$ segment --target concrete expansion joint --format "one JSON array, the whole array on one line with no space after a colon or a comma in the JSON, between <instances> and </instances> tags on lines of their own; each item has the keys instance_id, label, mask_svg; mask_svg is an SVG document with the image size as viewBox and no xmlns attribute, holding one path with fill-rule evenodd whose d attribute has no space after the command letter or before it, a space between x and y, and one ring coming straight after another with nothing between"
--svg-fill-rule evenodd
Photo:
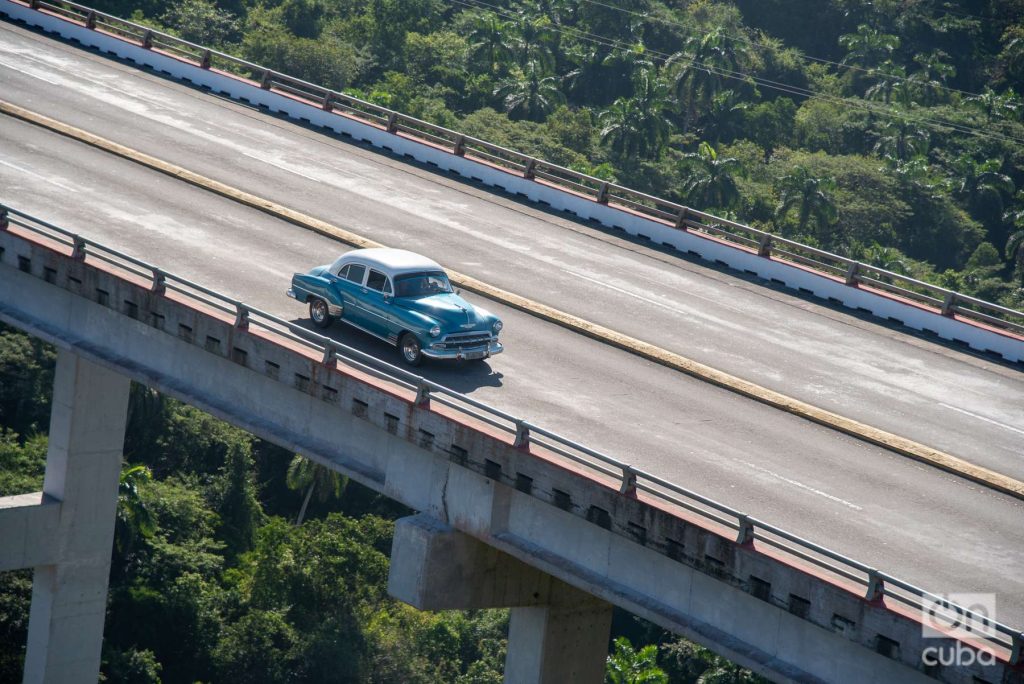
<instances>
[{"instance_id":1,"label":"concrete expansion joint","mask_svg":"<svg viewBox=\"0 0 1024 684\"><path fill-rule=\"evenodd\" d=\"M496 287L449 269L450 278L456 285L515 309L700 380L931 466L1024 501L1024 482L927 446L839 415L715 369L683 356ZM0 112L57 133L173 177L311 231L357 248L380 247L384 245L336 226L85 131L10 103L0 100ZM529 451L529 428L523 421L517 428L516 446Z\"/></svg>"}]
</instances>

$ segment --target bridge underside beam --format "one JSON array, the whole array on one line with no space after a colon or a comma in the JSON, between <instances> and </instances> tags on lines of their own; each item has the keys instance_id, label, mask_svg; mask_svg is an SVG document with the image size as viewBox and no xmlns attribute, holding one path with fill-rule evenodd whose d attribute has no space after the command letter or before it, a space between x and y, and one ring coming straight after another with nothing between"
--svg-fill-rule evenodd
<instances>
[{"instance_id":1,"label":"bridge underside beam","mask_svg":"<svg viewBox=\"0 0 1024 684\"><path fill-rule=\"evenodd\" d=\"M59 523L60 503L42 492L35 492L14 496L0 497L0 539L5 540L0 555L0 572L26 568L55 563L57 559L57 546L55 542L55 531Z\"/></svg>"},{"instance_id":2,"label":"bridge underside beam","mask_svg":"<svg viewBox=\"0 0 1024 684\"><path fill-rule=\"evenodd\" d=\"M393 542L388 588L391 595L417 608L427 610L472 609L511 607L508 651L505 669L505 681L510 683L549 682L553 684L602 681L612 619L612 606L457 530L429 516L420 514L398 521Z\"/></svg>"}]
</instances>

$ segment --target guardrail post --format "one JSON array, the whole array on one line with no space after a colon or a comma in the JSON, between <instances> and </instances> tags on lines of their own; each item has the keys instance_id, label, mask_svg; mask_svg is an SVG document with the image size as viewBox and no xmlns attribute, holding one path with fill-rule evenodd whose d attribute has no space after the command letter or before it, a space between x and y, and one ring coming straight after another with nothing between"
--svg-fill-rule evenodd
<instances>
[{"instance_id":1,"label":"guardrail post","mask_svg":"<svg viewBox=\"0 0 1024 684\"><path fill-rule=\"evenodd\" d=\"M845 281L846 285L854 286L858 284L858 274L860 266L860 262L852 262L849 266L846 274Z\"/></svg>"},{"instance_id":2,"label":"guardrail post","mask_svg":"<svg viewBox=\"0 0 1024 684\"><path fill-rule=\"evenodd\" d=\"M142 46L145 49L152 49L153 41L153 30L147 29L143 35Z\"/></svg>"},{"instance_id":3,"label":"guardrail post","mask_svg":"<svg viewBox=\"0 0 1024 684\"><path fill-rule=\"evenodd\" d=\"M336 356L337 348L333 341L328 340L324 345L324 352L321 364L329 368L333 368L337 367L337 360Z\"/></svg>"},{"instance_id":4,"label":"guardrail post","mask_svg":"<svg viewBox=\"0 0 1024 684\"><path fill-rule=\"evenodd\" d=\"M770 235L764 235L759 242L758 249L758 256L765 257L771 257L773 237Z\"/></svg>"},{"instance_id":5,"label":"guardrail post","mask_svg":"<svg viewBox=\"0 0 1024 684\"><path fill-rule=\"evenodd\" d=\"M528 426L524 420L517 420L515 424L516 430L515 440L513 446L522 449L529 450L530 442L530 432Z\"/></svg>"},{"instance_id":6,"label":"guardrail post","mask_svg":"<svg viewBox=\"0 0 1024 684\"><path fill-rule=\"evenodd\" d=\"M153 270L153 282L150 289L154 294L164 294L166 291L166 275L161 269L155 268Z\"/></svg>"},{"instance_id":7,"label":"guardrail post","mask_svg":"<svg viewBox=\"0 0 1024 684\"><path fill-rule=\"evenodd\" d=\"M456 139L454 143L453 152L456 156L465 156L465 135L459 135Z\"/></svg>"},{"instance_id":8,"label":"guardrail post","mask_svg":"<svg viewBox=\"0 0 1024 684\"><path fill-rule=\"evenodd\" d=\"M637 497L637 476L635 471L631 465L627 465L622 467L622 479L620 487L620 494L633 498Z\"/></svg>"},{"instance_id":9,"label":"guardrail post","mask_svg":"<svg viewBox=\"0 0 1024 684\"><path fill-rule=\"evenodd\" d=\"M941 315L946 316L953 316L955 312L956 298L956 292L948 292L945 297L941 307Z\"/></svg>"},{"instance_id":10,"label":"guardrail post","mask_svg":"<svg viewBox=\"0 0 1024 684\"><path fill-rule=\"evenodd\" d=\"M1016 666L1024 664L1024 633L1018 633L1012 636L1012 645L1009 663L1012 666Z\"/></svg>"},{"instance_id":11,"label":"guardrail post","mask_svg":"<svg viewBox=\"0 0 1024 684\"><path fill-rule=\"evenodd\" d=\"M323 97L321 107L323 111L329 112L333 111L332 94L331 92L327 92Z\"/></svg>"},{"instance_id":12,"label":"guardrail post","mask_svg":"<svg viewBox=\"0 0 1024 684\"><path fill-rule=\"evenodd\" d=\"M260 83L261 89L270 90L273 73L271 70L265 70Z\"/></svg>"},{"instance_id":13,"label":"guardrail post","mask_svg":"<svg viewBox=\"0 0 1024 684\"><path fill-rule=\"evenodd\" d=\"M8 230L9 226L9 217L8 210L5 206L4 208L0 208L0 231Z\"/></svg>"},{"instance_id":14,"label":"guardrail post","mask_svg":"<svg viewBox=\"0 0 1024 684\"><path fill-rule=\"evenodd\" d=\"M250 310L246 305L240 302L236 302L236 315L234 325L237 328L244 329L248 329L249 325L249 318Z\"/></svg>"},{"instance_id":15,"label":"guardrail post","mask_svg":"<svg viewBox=\"0 0 1024 684\"><path fill-rule=\"evenodd\" d=\"M684 230L684 231L688 229L686 222L688 215L688 210L685 206L679 212L676 219L675 226L676 230Z\"/></svg>"},{"instance_id":16,"label":"guardrail post","mask_svg":"<svg viewBox=\"0 0 1024 684\"><path fill-rule=\"evenodd\" d=\"M415 401L415 405L420 408L428 408L429 406L431 396L430 393L430 388L423 377L419 377L417 381L417 392Z\"/></svg>"},{"instance_id":17,"label":"guardrail post","mask_svg":"<svg viewBox=\"0 0 1024 684\"><path fill-rule=\"evenodd\" d=\"M885 588L884 581L876 569L872 568L868 570L868 584L865 599L870 602L879 601L884 597Z\"/></svg>"},{"instance_id":18,"label":"guardrail post","mask_svg":"<svg viewBox=\"0 0 1024 684\"><path fill-rule=\"evenodd\" d=\"M203 54L201 59L200 66L203 69L209 69L211 65L212 54L210 50L206 50Z\"/></svg>"},{"instance_id":19,"label":"guardrail post","mask_svg":"<svg viewBox=\"0 0 1024 684\"><path fill-rule=\"evenodd\" d=\"M90 10L87 16L86 21L86 28L93 30L96 28L96 24L97 16L95 11Z\"/></svg>"},{"instance_id":20,"label":"guardrail post","mask_svg":"<svg viewBox=\"0 0 1024 684\"><path fill-rule=\"evenodd\" d=\"M600 187L596 199L597 202L603 204L607 204L609 200L609 182L603 182Z\"/></svg>"},{"instance_id":21,"label":"guardrail post","mask_svg":"<svg viewBox=\"0 0 1024 684\"><path fill-rule=\"evenodd\" d=\"M398 129L398 112L391 112L388 117L386 127L387 125L387 132L392 133L396 133Z\"/></svg>"},{"instance_id":22,"label":"guardrail post","mask_svg":"<svg viewBox=\"0 0 1024 684\"><path fill-rule=\"evenodd\" d=\"M739 526L736 543L741 545L752 544L755 538L755 531L753 523L747 514L741 514L737 515Z\"/></svg>"},{"instance_id":23,"label":"guardrail post","mask_svg":"<svg viewBox=\"0 0 1024 684\"><path fill-rule=\"evenodd\" d=\"M535 169L537 162L536 158L531 158L527 160L523 170L523 177L527 179L533 179L535 176Z\"/></svg>"},{"instance_id":24,"label":"guardrail post","mask_svg":"<svg viewBox=\"0 0 1024 684\"><path fill-rule=\"evenodd\" d=\"M86 257L86 244L83 238L76 234L73 238L73 249L71 257L76 260L84 260Z\"/></svg>"},{"instance_id":25,"label":"guardrail post","mask_svg":"<svg viewBox=\"0 0 1024 684\"><path fill-rule=\"evenodd\" d=\"M30 4L30 8L34 10L38 10L39 9L41 4L40 0L31 0Z\"/></svg>"}]
</instances>

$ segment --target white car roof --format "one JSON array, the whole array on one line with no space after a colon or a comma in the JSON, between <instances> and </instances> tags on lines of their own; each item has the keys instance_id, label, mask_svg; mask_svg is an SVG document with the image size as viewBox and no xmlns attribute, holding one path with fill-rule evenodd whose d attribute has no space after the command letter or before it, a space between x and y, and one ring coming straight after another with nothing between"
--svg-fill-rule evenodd
<instances>
[{"instance_id":1,"label":"white car roof","mask_svg":"<svg viewBox=\"0 0 1024 684\"><path fill-rule=\"evenodd\" d=\"M442 267L431 259L407 250L387 248L368 248L350 251L338 258L332 265L330 270L335 273L344 265L353 261L363 263L388 275L393 276L402 274L429 271L444 271Z\"/></svg>"}]
</instances>

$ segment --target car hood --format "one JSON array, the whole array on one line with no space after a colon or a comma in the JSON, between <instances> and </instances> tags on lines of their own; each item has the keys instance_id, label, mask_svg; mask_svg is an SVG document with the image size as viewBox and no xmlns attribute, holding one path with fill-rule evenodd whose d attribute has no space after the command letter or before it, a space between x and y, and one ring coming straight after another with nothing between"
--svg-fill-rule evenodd
<instances>
[{"instance_id":1,"label":"car hood","mask_svg":"<svg viewBox=\"0 0 1024 684\"><path fill-rule=\"evenodd\" d=\"M458 295L451 293L447 293L412 299L401 298L395 301L398 305L409 310L425 315L436 321L447 332L453 332L479 330L490 330L496 318L488 312L471 304Z\"/></svg>"}]
</instances>

